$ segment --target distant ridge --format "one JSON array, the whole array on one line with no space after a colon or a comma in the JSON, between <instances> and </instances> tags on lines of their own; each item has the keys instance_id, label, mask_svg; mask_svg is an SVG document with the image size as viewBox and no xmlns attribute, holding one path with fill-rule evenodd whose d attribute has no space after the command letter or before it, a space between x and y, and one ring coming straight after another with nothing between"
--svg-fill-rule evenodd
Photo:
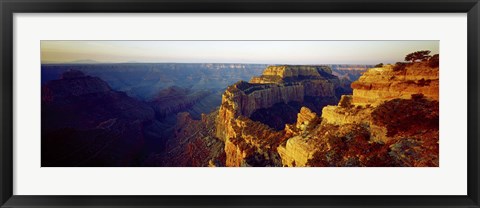
<instances>
[{"instance_id":1,"label":"distant ridge","mask_svg":"<svg viewBox=\"0 0 480 208\"><path fill-rule=\"evenodd\" d=\"M71 62L67 62L67 63L72 64L90 64L103 63L95 60L87 59L83 59L85 60L76 60Z\"/></svg>"},{"instance_id":2,"label":"distant ridge","mask_svg":"<svg viewBox=\"0 0 480 208\"><path fill-rule=\"evenodd\" d=\"M101 62L94 60L89 59L85 59L83 60L77 60L69 62L63 62L47 61L43 61L42 64L102 64L107 62Z\"/></svg>"}]
</instances>

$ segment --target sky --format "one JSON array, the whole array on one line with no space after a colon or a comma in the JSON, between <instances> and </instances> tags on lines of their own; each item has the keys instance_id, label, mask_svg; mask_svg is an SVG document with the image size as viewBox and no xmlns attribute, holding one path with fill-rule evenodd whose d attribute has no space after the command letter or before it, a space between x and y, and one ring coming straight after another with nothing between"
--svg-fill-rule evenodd
<instances>
[{"instance_id":1,"label":"sky","mask_svg":"<svg viewBox=\"0 0 480 208\"><path fill-rule=\"evenodd\" d=\"M124 63L128 62L149 63L250 63L273 64L362 64L393 63L404 60L406 54L420 50L431 50L433 55L439 52L439 41L49 41L41 41L41 63L68 63L88 60L103 63Z\"/></svg>"}]
</instances>

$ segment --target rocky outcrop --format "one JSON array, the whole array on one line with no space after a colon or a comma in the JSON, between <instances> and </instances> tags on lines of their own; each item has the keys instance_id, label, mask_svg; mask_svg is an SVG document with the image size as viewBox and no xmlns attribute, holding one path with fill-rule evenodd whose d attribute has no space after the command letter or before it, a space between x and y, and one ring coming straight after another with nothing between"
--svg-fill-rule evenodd
<instances>
[{"instance_id":1,"label":"rocky outcrop","mask_svg":"<svg viewBox=\"0 0 480 208\"><path fill-rule=\"evenodd\" d=\"M439 72L438 67L434 68L429 67L427 63L420 62L418 63L409 64L405 69L399 70L394 70L394 66L389 65L379 68L373 68L364 73L364 75L359 78L359 80L352 83L353 93L353 104L358 105L367 105L369 104L375 106L385 101L397 98L409 99L414 94L422 94L427 98L435 100L439 100Z\"/></svg>"},{"instance_id":2,"label":"rocky outcrop","mask_svg":"<svg viewBox=\"0 0 480 208\"><path fill-rule=\"evenodd\" d=\"M361 106L345 105L341 99L338 106L327 106L323 108L322 113L322 118L326 122L337 125L350 124L354 124L369 123L370 119L370 115L373 108L369 106ZM351 96L345 96L341 98L347 99L351 99Z\"/></svg>"},{"instance_id":3,"label":"rocky outcrop","mask_svg":"<svg viewBox=\"0 0 480 208\"><path fill-rule=\"evenodd\" d=\"M270 166L281 166L280 158L276 150L277 146L283 141L283 133L272 129L266 125L259 122L256 122L244 117L241 117L234 120L234 126L235 137L230 137L225 140L226 166L234 167L245 166L263 167Z\"/></svg>"},{"instance_id":4,"label":"rocky outcrop","mask_svg":"<svg viewBox=\"0 0 480 208\"><path fill-rule=\"evenodd\" d=\"M278 152L282 160L282 165L286 167L305 167L309 159L311 159L316 151L317 151L317 147L308 142L309 138L305 138L301 136L295 136L288 139L285 144L278 147Z\"/></svg>"},{"instance_id":5,"label":"rocky outcrop","mask_svg":"<svg viewBox=\"0 0 480 208\"><path fill-rule=\"evenodd\" d=\"M353 96L347 95L343 96L337 106L328 106L323 108L321 123L308 130L301 130L298 126L287 125L285 130L289 138L278 147L278 151L284 166L438 166L438 139L439 135L438 92L438 67L429 67L425 62L411 63L404 69L394 71L393 66L371 69L362 75L358 81L353 83ZM303 117L299 114L297 122Z\"/></svg>"},{"instance_id":6,"label":"rocky outcrop","mask_svg":"<svg viewBox=\"0 0 480 208\"><path fill-rule=\"evenodd\" d=\"M372 121L372 113L375 109L375 107L387 101L395 99L411 99L417 95L426 99L431 100L438 101L439 95L439 72L438 67L431 67L426 63L420 62L407 65L403 70L394 70L394 66L389 65L379 68L373 68L364 73L358 80L352 83L353 95L342 96L338 106L328 106L323 108L322 112L322 116L325 122L337 125L354 124L365 124L370 126L372 132L379 133L374 135L376 140L384 141L386 138L384 134L386 130L376 125Z\"/></svg>"},{"instance_id":7,"label":"rocky outcrop","mask_svg":"<svg viewBox=\"0 0 480 208\"><path fill-rule=\"evenodd\" d=\"M315 113L303 106L297 116L297 122L293 125L287 124L285 128L286 137L291 137L285 142L278 146L277 150L282 160L282 165L290 167L301 166L306 166L308 159L310 159L317 150L316 145L312 145L308 138L302 136L307 134L321 122L321 118Z\"/></svg>"},{"instance_id":8,"label":"rocky outcrop","mask_svg":"<svg viewBox=\"0 0 480 208\"><path fill-rule=\"evenodd\" d=\"M320 119L317 115L317 114L313 112L309 109L305 107L302 107L299 113L298 112L297 121L295 127L300 130L303 131L315 126L319 123Z\"/></svg>"},{"instance_id":9,"label":"rocky outcrop","mask_svg":"<svg viewBox=\"0 0 480 208\"><path fill-rule=\"evenodd\" d=\"M266 68L263 72L261 76L257 77L253 77L249 83L257 83L261 84L270 83L281 83L290 82L307 78L311 79L320 78L333 78L332 71L329 67L325 66L310 66L302 65L298 66L292 65L283 65L279 66L270 66Z\"/></svg>"},{"instance_id":10,"label":"rocky outcrop","mask_svg":"<svg viewBox=\"0 0 480 208\"><path fill-rule=\"evenodd\" d=\"M269 108L276 104L281 103L286 104L291 102L304 103L307 98L315 97L320 99L327 97L335 97L335 85L339 80L331 74L331 70L327 67L323 66L271 66L266 68L262 76L253 78L250 82L241 81L227 88L222 97L222 104L220 108L217 123L217 137L221 138L225 141L227 158L227 166L253 166L261 164L257 161L263 161L270 166L277 166L281 165L276 148L284 139L284 134L260 122L253 121L249 118L256 110ZM311 115L310 116L305 108L301 114L306 116L303 122L308 123L315 116ZM302 122L303 127L300 128L305 128L305 124ZM255 125L258 128L250 128Z\"/></svg>"}]
</instances>

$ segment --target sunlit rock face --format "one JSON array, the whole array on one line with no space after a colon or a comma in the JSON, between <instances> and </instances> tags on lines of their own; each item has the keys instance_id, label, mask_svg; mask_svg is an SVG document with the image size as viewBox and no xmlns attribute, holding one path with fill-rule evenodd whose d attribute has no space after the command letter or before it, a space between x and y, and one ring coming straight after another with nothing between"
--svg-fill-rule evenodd
<instances>
[{"instance_id":1,"label":"sunlit rock face","mask_svg":"<svg viewBox=\"0 0 480 208\"><path fill-rule=\"evenodd\" d=\"M396 70L391 66L370 69L352 84L353 95L343 95L338 105L324 106L321 117L321 123L312 128L302 129L297 125L286 125L285 132L287 137L277 148L283 166L414 166L419 167L439 165L438 145L439 137L438 67L430 67L424 62L407 64L404 69ZM303 116L299 114L297 121L301 122Z\"/></svg>"},{"instance_id":2,"label":"sunlit rock face","mask_svg":"<svg viewBox=\"0 0 480 208\"><path fill-rule=\"evenodd\" d=\"M241 81L227 88L222 97L222 104L220 108L216 126L217 136L225 141L226 146L225 149L227 157L227 166L254 166L258 165L277 166L283 165L275 148L284 140L284 133L267 125L269 121L252 121L250 118L256 110L268 109L277 104L304 103L307 99L316 98L335 98L335 87L339 82L338 78L332 75L330 67L322 66L268 66L260 77L255 77L249 82ZM302 110L306 117L309 117L307 110ZM255 125L258 128L250 128ZM304 120L307 122L308 118ZM246 128L250 129L248 132Z\"/></svg>"},{"instance_id":3,"label":"sunlit rock face","mask_svg":"<svg viewBox=\"0 0 480 208\"><path fill-rule=\"evenodd\" d=\"M392 65L387 65L381 68L373 68L364 73L364 75L359 78L359 80L352 83L353 93L353 104L358 105L365 105L369 104L375 106L387 100L398 98L409 99L412 94L422 94L427 98L438 100L439 98L439 72L438 67L434 68L429 67L426 63L415 63L408 66L403 70L395 71Z\"/></svg>"},{"instance_id":4,"label":"sunlit rock face","mask_svg":"<svg viewBox=\"0 0 480 208\"><path fill-rule=\"evenodd\" d=\"M369 108L361 106L357 106L353 105L352 100L352 95L343 95L338 105L334 106L327 106L323 108L322 113L322 117L324 121L333 124L337 125L350 124L356 124L367 123L371 120L370 115L372 108Z\"/></svg>"},{"instance_id":5,"label":"sunlit rock face","mask_svg":"<svg viewBox=\"0 0 480 208\"><path fill-rule=\"evenodd\" d=\"M297 80L306 79L312 79L326 77L333 77L331 68L327 66L307 66L303 65L299 66L291 65L285 65L281 66L270 66L266 68L263 72L261 76L257 77L253 77L249 83L282 83L289 82Z\"/></svg>"},{"instance_id":6,"label":"sunlit rock face","mask_svg":"<svg viewBox=\"0 0 480 208\"><path fill-rule=\"evenodd\" d=\"M306 166L307 161L311 158L316 151L316 146L309 143L309 138L301 136L306 134L314 128L321 122L321 118L315 113L303 106L297 116L297 120L296 124L292 125L286 124L285 130L287 137L292 137L287 140L283 144L278 146L277 150L282 160L282 165L290 167L301 166Z\"/></svg>"}]
</instances>

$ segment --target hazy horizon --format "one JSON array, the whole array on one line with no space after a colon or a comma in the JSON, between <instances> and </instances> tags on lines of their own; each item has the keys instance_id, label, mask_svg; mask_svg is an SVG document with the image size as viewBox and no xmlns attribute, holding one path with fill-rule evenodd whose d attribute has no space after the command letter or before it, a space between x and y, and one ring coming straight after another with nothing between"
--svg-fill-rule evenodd
<instances>
[{"instance_id":1,"label":"hazy horizon","mask_svg":"<svg viewBox=\"0 0 480 208\"><path fill-rule=\"evenodd\" d=\"M399 61L403 61L406 54L420 50L429 50L434 54L439 53L439 41L82 41L48 41L41 41L41 64L97 64L138 63L220 63L259 64L362 64L394 63Z\"/></svg>"}]
</instances>

